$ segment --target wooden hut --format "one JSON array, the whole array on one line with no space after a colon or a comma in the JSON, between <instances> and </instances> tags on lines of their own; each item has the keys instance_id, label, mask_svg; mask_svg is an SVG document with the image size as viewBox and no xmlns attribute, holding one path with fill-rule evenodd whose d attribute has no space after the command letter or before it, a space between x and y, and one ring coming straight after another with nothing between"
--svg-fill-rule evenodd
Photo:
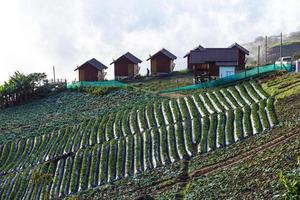
<instances>
[{"instance_id":1,"label":"wooden hut","mask_svg":"<svg viewBox=\"0 0 300 200\"><path fill-rule=\"evenodd\" d=\"M115 79L121 79L132 78L136 77L139 73L140 68L139 65L142 61L133 55L129 52L128 52L117 59L112 62L111 65L114 64L114 69Z\"/></svg>"},{"instance_id":2,"label":"wooden hut","mask_svg":"<svg viewBox=\"0 0 300 200\"><path fill-rule=\"evenodd\" d=\"M174 60L178 58L177 57L167 50L163 48L152 56L150 54L150 56L147 60L147 61L150 60L151 75L169 74L169 73L173 72L175 65Z\"/></svg>"},{"instance_id":3,"label":"wooden hut","mask_svg":"<svg viewBox=\"0 0 300 200\"><path fill-rule=\"evenodd\" d=\"M237 72L245 69L245 59L246 55L249 55L249 51L244 48L236 43L227 48L207 48L192 50L189 55L189 63L193 68L194 76L197 83L197 79L212 79L221 78L235 74Z\"/></svg>"},{"instance_id":4,"label":"wooden hut","mask_svg":"<svg viewBox=\"0 0 300 200\"><path fill-rule=\"evenodd\" d=\"M94 58L93 58L75 69L75 71L78 70L79 72L79 81L101 81L105 79L106 72L103 71L108 68L106 66Z\"/></svg>"}]
</instances>

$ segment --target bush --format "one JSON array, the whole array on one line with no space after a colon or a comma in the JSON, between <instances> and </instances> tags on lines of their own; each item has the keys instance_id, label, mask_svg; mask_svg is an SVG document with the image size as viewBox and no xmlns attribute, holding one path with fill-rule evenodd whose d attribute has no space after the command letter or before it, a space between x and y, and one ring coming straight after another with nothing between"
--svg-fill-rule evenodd
<instances>
[{"instance_id":1,"label":"bush","mask_svg":"<svg viewBox=\"0 0 300 200\"><path fill-rule=\"evenodd\" d=\"M77 126L73 126L70 134L64 148L64 154L65 154L69 153L72 149L71 150L72 146L74 137L75 137ZM43 137L45 136L44 134Z\"/></svg>"},{"instance_id":2,"label":"bush","mask_svg":"<svg viewBox=\"0 0 300 200\"><path fill-rule=\"evenodd\" d=\"M82 135L87 124L87 121L86 121L82 123L81 123L78 130L77 131L76 135L74 139L74 141L72 147L72 152L76 152L79 148L80 147L81 139Z\"/></svg>"},{"instance_id":3,"label":"bush","mask_svg":"<svg viewBox=\"0 0 300 200\"><path fill-rule=\"evenodd\" d=\"M180 157L180 159L182 159L186 157L187 157L187 153L185 148L184 141L182 126L182 124L180 123L178 123L174 126L176 127L175 130L175 134L177 145L178 152Z\"/></svg>"},{"instance_id":4,"label":"bush","mask_svg":"<svg viewBox=\"0 0 300 200\"><path fill-rule=\"evenodd\" d=\"M81 165L80 176L80 190L84 190L87 189L88 185L88 176L90 164L90 148L86 148L84 151Z\"/></svg>"},{"instance_id":5,"label":"bush","mask_svg":"<svg viewBox=\"0 0 300 200\"><path fill-rule=\"evenodd\" d=\"M268 97L269 96L263 89L260 84L255 81L252 81L250 82L254 89L264 97Z\"/></svg>"},{"instance_id":6,"label":"bush","mask_svg":"<svg viewBox=\"0 0 300 200\"><path fill-rule=\"evenodd\" d=\"M210 124L209 119L206 115L205 117L201 118L202 119L201 126L201 136L199 148L198 152L204 153L207 152L207 144L208 132Z\"/></svg>"},{"instance_id":7,"label":"bush","mask_svg":"<svg viewBox=\"0 0 300 200\"><path fill-rule=\"evenodd\" d=\"M126 142L126 171L125 175L127 176L131 176L133 171L133 153L134 151L133 146L134 148L133 143L133 137L134 136L130 135L125 139L127 139Z\"/></svg>"},{"instance_id":8,"label":"bush","mask_svg":"<svg viewBox=\"0 0 300 200\"><path fill-rule=\"evenodd\" d=\"M200 141L201 135L201 125L199 121L202 119L200 117L198 118L199 117L195 118L192 121L192 143L193 141L194 145L198 145Z\"/></svg>"},{"instance_id":9,"label":"bush","mask_svg":"<svg viewBox=\"0 0 300 200\"><path fill-rule=\"evenodd\" d=\"M230 103L232 105L231 108L235 108L239 107L239 104L238 103L232 95L233 94L229 93L227 89L223 89L221 90L220 90L229 101L228 103Z\"/></svg>"},{"instance_id":10,"label":"bush","mask_svg":"<svg viewBox=\"0 0 300 200\"><path fill-rule=\"evenodd\" d=\"M224 114L222 113L218 115L217 133L217 142L219 147L224 147L225 145L225 143L224 126L225 128L224 123Z\"/></svg>"},{"instance_id":11,"label":"bush","mask_svg":"<svg viewBox=\"0 0 300 200\"><path fill-rule=\"evenodd\" d=\"M259 105L259 113L260 119L262 123L262 125L264 129L268 129L269 127L269 125L267 117L265 110L266 106L266 100L260 100Z\"/></svg>"},{"instance_id":12,"label":"bush","mask_svg":"<svg viewBox=\"0 0 300 200\"><path fill-rule=\"evenodd\" d=\"M154 105L154 111L156 119L156 120L158 127L164 126L165 125L164 120L164 119L161 109L161 103L160 105L157 101Z\"/></svg>"},{"instance_id":13,"label":"bush","mask_svg":"<svg viewBox=\"0 0 300 200\"><path fill-rule=\"evenodd\" d=\"M194 95L193 97L197 103L201 112L202 117L203 116L207 116L209 113L202 101L199 96L200 95Z\"/></svg>"},{"instance_id":14,"label":"bush","mask_svg":"<svg viewBox=\"0 0 300 200\"><path fill-rule=\"evenodd\" d=\"M108 166L109 152L110 144L109 142L105 142L102 146L101 151L101 156L100 163L99 168L100 166L99 177L99 184L103 184L107 182L108 174L108 170L107 172Z\"/></svg>"},{"instance_id":15,"label":"bush","mask_svg":"<svg viewBox=\"0 0 300 200\"><path fill-rule=\"evenodd\" d=\"M191 122L192 121L188 120L184 122L183 123L183 133L184 141L187 151L188 155L191 156L195 153L195 146L193 145L192 132Z\"/></svg>"},{"instance_id":16,"label":"bush","mask_svg":"<svg viewBox=\"0 0 300 200\"><path fill-rule=\"evenodd\" d=\"M269 119L271 123L272 126L277 124L278 122L276 115L275 109L274 107L274 103L275 99L272 97L271 97L267 99L267 109L269 117Z\"/></svg>"},{"instance_id":17,"label":"bush","mask_svg":"<svg viewBox=\"0 0 300 200\"><path fill-rule=\"evenodd\" d=\"M250 114L251 116L251 110L249 106L245 106L244 108L243 119L243 124L245 136L252 136L253 134L252 126L251 121Z\"/></svg>"},{"instance_id":18,"label":"bush","mask_svg":"<svg viewBox=\"0 0 300 200\"><path fill-rule=\"evenodd\" d=\"M279 175L279 180L282 186L284 187L285 191L285 192L282 197L284 197L285 200L296 200L300 199L300 157L298 157L298 164L297 162L298 167L295 169L286 173L280 172Z\"/></svg>"},{"instance_id":19,"label":"bush","mask_svg":"<svg viewBox=\"0 0 300 200\"><path fill-rule=\"evenodd\" d=\"M134 137L134 159L135 173L139 173L142 172L142 153L143 155L142 143L141 134L136 134L132 137Z\"/></svg>"},{"instance_id":20,"label":"bush","mask_svg":"<svg viewBox=\"0 0 300 200\"><path fill-rule=\"evenodd\" d=\"M249 94L251 94L251 96L256 102L260 101L261 97L260 96L252 86L249 82L246 82L244 85L244 86Z\"/></svg>"},{"instance_id":21,"label":"bush","mask_svg":"<svg viewBox=\"0 0 300 200\"><path fill-rule=\"evenodd\" d=\"M253 104L251 111L251 115L253 120L254 126L255 130L256 128L257 133L260 133L262 131L262 127L259 116L258 112L259 106L258 108L258 104Z\"/></svg>"},{"instance_id":22,"label":"bush","mask_svg":"<svg viewBox=\"0 0 300 200\"><path fill-rule=\"evenodd\" d=\"M89 120L89 121L85 127L84 130L83 134L81 138L80 148L85 148L89 143L89 136L91 132L92 125L92 121L94 120Z\"/></svg>"},{"instance_id":23,"label":"bush","mask_svg":"<svg viewBox=\"0 0 300 200\"><path fill-rule=\"evenodd\" d=\"M91 163L89 172L89 181L88 179L89 187L91 188L95 187L97 184L98 175L97 177L98 168L97 170L99 164L98 161L98 157L99 157L98 153L100 146L101 145L96 145L92 148Z\"/></svg>"},{"instance_id":24,"label":"bush","mask_svg":"<svg viewBox=\"0 0 300 200\"><path fill-rule=\"evenodd\" d=\"M115 113L111 113L108 118L108 120L106 124L105 125L105 141L109 141L113 139L114 137L113 130L114 130L113 126L114 128L115 115Z\"/></svg>"},{"instance_id":25,"label":"bush","mask_svg":"<svg viewBox=\"0 0 300 200\"><path fill-rule=\"evenodd\" d=\"M117 138L123 137L122 130L121 131L121 126L123 111L118 111L116 114L114 125L114 135L115 133L114 137Z\"/></svg>"},{"instance_id":26,"label":"bush","mask_svg":"<svg viewBox=\"0 0 300 200\"><path fill-rule=\"evenodd\" d=\"M208 134L208 145L211 150L215 150L216 148L216 135L217 123L218 119L217 118L217 114L213 114L209 116L210 120L210 124Z\"/></svg>"},{"instance_id":27,"label":"bush","mask_svg":"<svg viewBox=\"0 0 300 200\"><path fill-rule=\"evenodd\" d=\"M248 105L241 97L239 93L236 89L237 88L232 87L228 88L228 89L232 95L236 100L238 103L239 101L239 105L242 106L246 106Z\"/></svg>"},{"instance_id":28,"label":"bush","mask_svg":"<svg viewBox=\"0 0 300 200\"><path fill-rule=\"evenodd\" d=\"M153 106L151 104L147 104L146 109L146 116L148 119L149 127L156 127L156 124L153 111Z\"/></svg>"},{"instance_id":29,"label":"bush","mask_svg":"<svg viewBox=\"0 0 300 200\"><path fill-rule=\"evenodd\" d=\"M76 154L75 158L74 159L74 163L72 169L71 177L70 182L70 190L72 194L76 193L78 190L78 185L80 170L82 159L82 152L84 151L80 149Z\"/></svg>"},{"instance_id":30,"label":"bush","mask_svg":"<svg viewBox=\"0 0 300 200\"><path fill-rule=\"evenodd\" d=\"M235 129L234 131L236 136L237 136L237 139L242 140L243 138L243 130L242 125L243 113L241 109L242 108L237 108L235 111L234 115L234 119Z\"/></svg>"},{"instance_id":31,"label":"bush","mask_svg":"<svg viewBox=\"0 0 300 200\"><path fill-rule=\"evenodd\" d=\"M139 106L138 112L138 116L140 124L141 127L140 127L142 130L143 131L147 130L148 126L147 128L147 125L145 117L145 108L142 104L141 106Z\"/></svg>"},{"instance_id":32,"label":"bush","mask_svg":"<svg viewBox=\"0 0 300 200\"><path fill-rule=\"evenodd\" d=\"M182 121L179 110L177 103L175 99L173 99L172 98L171 103L172 112L174 116L174 122L177 123Z\"/></svg>"},{"instance_id":33,"label":"bush","mask_svg":"<svg viewBox=\"0 0 300 200\"><path fill-rule=\"evenodd\" d=\"M75 90L79 92L83 92L88 93L95 95L105 95L110 93L111 92L119 90L119 88L117 87L104 87L92 86L88 87L82 86L80 87L78 87L74 89L70 89L73 90Z\"/></svg>"},{"instance_id":34,"label":"bush","mask_svg":"<svg viewBox=\"0 0 300 200\"><path fill-rule=\"evenodd\" d=\"M129 120L130 124L130 125L132 132L131 134L139 133L139 131L140 133L138 124L137 119L137 107L134 107L130 112Z\"/></svg>"},{"instance_id":35,"label":"bush","mask_svg":"<svg viewBox=\"0 0 300 200\"><path fill-rule=\"evenodd\" d=\"M125 144L126 144L124 139L120 139L118 142L117 152L117 156L116 171L116 178L118 179L123 177L124 175L124 171L123 169L125 161L125 155L126 157L125 152L126 148Z\"/></svg>"},{"instance_id":36,"label":"bush","mask_svg":"<svg viewBox=\"0 0 300 200\"><path fill-rule=\"evenodd\" d=\"M75 157L69 156L71 157L67 157L65 164L63 176L61 184L61 188L59 196L63 196L68 194L69 193L69 189L70 177L72 173L73 158Z\"/></svg>"},{"instance_id":37,"label":"bush","mask_svg":"<svg viewBox=\"0 0 300 200\"><path fill-rule=\"evenodd\" d=\"M232 144L236 141L234 141L234 137L233 133L234 131L233 126L234 114L232 110L228 110L230 111L227 111L226 123L225 128L226 141L226 145L231 144Z\"/></svg>"},{"instance_id":38,"label":"bush","mask_svg":"<svg viewBox=\"0 0 300 200\"><path fill-rule=\"evenodd\" d=\"M223 95L220 91L221 90L215 90L214 92L216 97L221 104L222 104L224 109L229 110L231 108L233 107L227 102L227 101Z\"/></svg>"},{"instance_id":39,"label":"bush","mask_svg":"<svg viewBox=\"0 0 300 200\"><path fill-rule=\"evenodd\" d=\"M176 145L176 139L174 131L174 126L168 126L167 129L168 138L169 154L171 159L173 159L173 161L179 160L179 158Z\"/></svg>"},{"instance_id":40,"label":"bush","mask_svg":"<svg viewBox=\"0 0 300 200\"><path fill-rule=\"evenodd\" d=\"M122 125L122 130L123 134L125 137L131 135L131 131L129 125L129 115L130 111L129 110L125 110L122 117L122 123L121 121Z\"/></svg>"},{"instance_id":41,"label":"bush","mask_svg":"<svg viewBox=\"0 0 300 200\"><path fill-rule=\"evenodd\" d=\"M195 119L195 118L199 118L200 116L197 108L193 100L190 96L189 96L185 98L186 100L186 102L190 109L192 117Z\"/></svg>"},{"instance_id":42,"label":"bush","mask_svg":"<svg viewBox=\"0 0 300 200\"><path fill-rule=\"evenodd\" d=\"M246 104L252 104L256 102L249 96L249 95L245 89L243 85L238 85L236 86L237 90L238 91L239 91L240 95L244 100L244 101L248 103Z\"/></svg>"},{"instance_id":43,"label":"bush","mask_svg":"<svg viewBox=\"0 0 300 200\"><path fill-rule=\"evenodd\" d=\"M160 152L162 153L160 153L163 165L164 164L169 164L171 161L170 160L169 143L168 145L167 131L165 127L162 127L158 129L158 132L160 136Z\"/></svg>"},{"instance_id":44,"label":"bush","mask_svg":"<svg viewBox=\"0 0 300 200\"><path fill-rule=\"evenodd\" d=\"M201 95L204 101L204 104L205 106L210 108L210 109L213 113L217 112L217 111L209 99L206 94L202 93L204 94L200 94L200 97Z\"/></svg>"},{"instance_id":45,"label":"bush","mask_svg":"<svg viewBox=\"0 0 300 200\"><path fill-rule=\"evenodd\" d=\"M20 199L24 196L24 192L26 192L27 182L28 182L27 178L30 170L29 169L27 170L26 171L22 173L21 178L20 184L17 191L16 192L15 196L13 197L16 199ZM10 193L13 194L15 193Z\"/></svg>"},{"instance_id":46,"label":"bush","mask_svg":"<svg viewBox=\"0 0 300 200\"><path fill-rule=\"evenodd\" d=\"M179 107L181 114L183 122L184 121L190 119L190 117L188 109L184 99L183 98L179 98L178 103L179 103Z\"/></svg>"},{"instance_id":47,"label":"bush","mask_svg":"<svg viewBox=\"0 0 300 200\"><path fill-rule=\"evenodd\" d=\"M152 156L151 145L151 135L150 131L146 131L144 134L144 166L145 170L153 168L151 160L152 160Z\"/></svg>"},{"instance_id":48,"label":"bush","mask_svg":"<svg viewBox=\"0 0 300 200\"><path fill-rule=\"evenodd\" d=\"M172 115L171 110L169 104L169 100L164 100L162 103L162 107L163 111L165 114L165 116L167 120L168 124L173 124L173 122L174 124Z\"/></svg>"},{"instance_id":49,"label":"bush","mask_svg":"<svg viewBox=\"0 0 300 200\"><path fill-rule=\"evenodd\" d=\"M225 109L218 99L217 98L215 94L211 92L209 93L207 93L207 95L210 99L212 103L213 101L214 105L213 104L214 108L216 106L220 111L224 111Z\"/></svg>"},{"instance_id":50,"label":"bush","mask_svg":"<svg viewBox=\"0 0 300 200\"><path fill-rule=\"evenodd\" d=\"M156 128L155 128L151 130L152 146L152 155L153 167L155 168L159 166L161 166L160 148L159 139L159 134Z\"/></svg>"},{"instance_id":51,"label":"bush","mask_svg":"<svg viewBox=\"0 0 300 200\"><path fill-rule=\"evenodd\" d=\"M115 180L116 174L116 166L117 150L117 142L116 140L112 140L110 143L110 148L109 153L108 164L107 169L108 167L108 181L110 182L114 180Z\"/></svg>"},{"instance_id":52,"label":"bush","mask_svg":"<svg viewBox=\"0 0 300 200\"><path fill-rule=\"evenodd\" d=\"M293 54L293 60L297 60L300 59L300 51L299 51Z\"/></svg>"}]
</instances>

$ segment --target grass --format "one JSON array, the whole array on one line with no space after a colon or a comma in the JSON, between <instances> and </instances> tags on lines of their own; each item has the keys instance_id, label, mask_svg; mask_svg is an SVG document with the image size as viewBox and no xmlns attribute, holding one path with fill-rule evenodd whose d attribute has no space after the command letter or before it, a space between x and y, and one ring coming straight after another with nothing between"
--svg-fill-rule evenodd
<instances>
[{"instance_id":1,"label":"grass","mask_svg":"<svg viewBox=\"0 0 300 200\"><path fill-rule=\"evenodd\" d=\"M130 85L140 89L153 92L157 92L163 90L170 89L183 86L189 85L193 84L193 78L192 74L191 74L186 71L181 71L177 72L173 72L172 76L159 77L155 77L151 79L142 81L140 82L131 83Z\"/></svg>"},{"instance_id":2,"label":"grass","mask_svg":"<svg viewBox=\"0 0 300 200\"><path fill-rule=\"evenodd\" d=\"M269 81L262 84L263 89L270 95L275 97L277 99L281 99L300 93L300 74L298 73L288 73Z\"/></svg>"}]
</instances>

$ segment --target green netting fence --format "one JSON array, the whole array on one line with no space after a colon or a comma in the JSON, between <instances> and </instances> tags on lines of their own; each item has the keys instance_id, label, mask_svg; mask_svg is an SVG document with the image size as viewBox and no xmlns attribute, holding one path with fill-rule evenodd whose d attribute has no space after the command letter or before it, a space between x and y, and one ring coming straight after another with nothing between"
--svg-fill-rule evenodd
<instances>
[{"instance_id":1,"label":"green netting fence","mask_svg":"<svg viewBox=\"0 0 300 200\"><path fill-rule=\"evenodd\" d=\"M114 80L109 80L111 81L94 81L96 82L83 81L67 84L67 88L70 89L75 89L81 87L126 87L127 85L127 84L119 82Z\"/></svg>"},{"instance_id":2,"label":"green netting fence","mask_svg":"<svg viewBox=\"0 0 300 200\"><path fill-rule=\"evenodd\" d=\"M215 80L211 80L207 82L191 85L181 87L177 87L177 88L160 91L160 93L169 93L181 91L197 89L208 88L232 83L237 81L241 81L247 79L259 76L260 75L274 71L288 71L288 72L292 71L292 66L291 64L287 65L280 65L270 64L272 65L268 65L256 67L237 73L233 75L222 78Z\"/></svg>"}]
</instances>

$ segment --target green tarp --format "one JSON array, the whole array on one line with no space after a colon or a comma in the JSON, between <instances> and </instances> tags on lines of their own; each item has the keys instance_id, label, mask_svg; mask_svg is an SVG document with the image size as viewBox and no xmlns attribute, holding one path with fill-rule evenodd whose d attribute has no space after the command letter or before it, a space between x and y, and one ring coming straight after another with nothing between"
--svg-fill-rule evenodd
<instances>
[{"instance_id":1,"label":"green tarp","mask_svg":"<svg viewBox=\"0 0 300 200\"><path fill-rule=\"evenodd\" d=\"M215 80L212 80L207 82L186 86L180 87L172 89L162 91L159 93L168 93L180 91L190 90L197 89L214 87L227 84L238 81L242 81L242 80L255 77L261 74L262 74L274 71L283 71L281 70L288 71L292 71L292 66L290 65L283 66L279 65L272 64L270 65L261 66L253 68L252 68L236 74Z\"/></svg>"},{"instance_id":2,"label":"green tarp","mask_svg":"<svg viewBox=\"0 0 300 200\"><path fill-rule=\"evenodd\" d=\"M67 88L70 89L75 89L79 87L125 87L128 85L124 83L123 83L113 80L109 81L98 81L92 82L84 81L78 82L67 84Z\"/></svg>"}]
</instances>

